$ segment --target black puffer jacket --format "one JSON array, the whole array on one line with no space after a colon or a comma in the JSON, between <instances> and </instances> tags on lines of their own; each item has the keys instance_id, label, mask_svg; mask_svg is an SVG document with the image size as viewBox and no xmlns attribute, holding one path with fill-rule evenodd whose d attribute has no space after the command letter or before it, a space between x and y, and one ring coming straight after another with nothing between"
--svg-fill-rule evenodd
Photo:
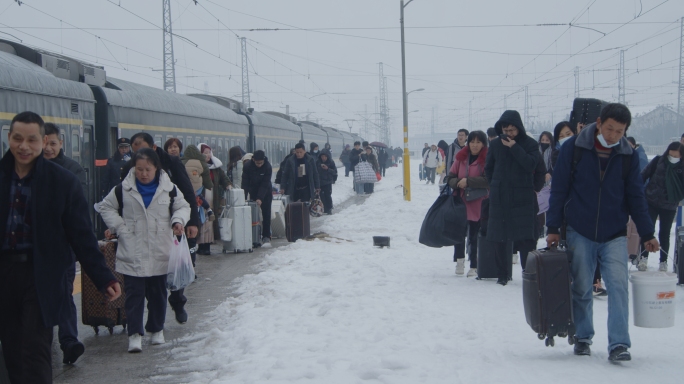
<instances>
[{"instance_id":1,"label":"black puffer jacket","mask_svg":"<svg viewBox=\"0 0 684 384\"><path fill-rule=\"evenodd\" d=\"M54 162L73 173L79 180L84 192L84 196L88 197L88 193L86 175L85 171L78 162L70 158L65 156L63 149L61 149L57 157L51 160Z\"/></svg>"},{"instance_id":2,"label":"black puffer jacket","mask_svg":"<svg viewBox=\"0 0 684 384\"><path fill-rule=\"evenodd\" d=\"M649 163L647 167L642 170L641 175L644 182L649 181L645 189L645 194L648 204L653 207L672 211L676 210L679 202L671 202L668 200L666 184L666 171L668 159L667 152L662 156L657 156ZM684 185L684 164L680 161L677 168L677 172Z\"/></svg>"},{"instance_id":3,"label":"black puffer jacket","mask_svg":"<svg viewBox=\"0 0 684 384\"><path fill-rule=\"evenodd\" d=\"M292 155L285 163L281 183L281 191L282 189L287 196L294 196L297 173L296 156ZM310 192L310 196L315 196L315 190L320 189L320 181L317 170L316 163L313 157L307 153L304 155L305 161L305 170L308 181Z\"/></svg>"},{"instance_id":4,"label":"black puffer jacket","mask_svg":"<svg viewBox=\"0 0 684 384\"><path fill-rule=\"evenodd\" d=\"M253 201L260 200L263 202L267 202L272 200L272 187L271 183L272 171L272 166L266 157L264 163L261 167L257 167L254 161L249 161L244 165L242 177L242 187L245 193L245 197L247 197L248 193Z\"/></svg>"},{"instance_id":5,"label":"black puffer jacket","mask_svg":"<svg viewBox=\"0 0 684 384\"><path fill-rule=\"evenodd\" d=\"M535 191L534 178L537 165L540 160L539 145L535 140L527 135L518 111L509 110L504 112L495 127L498 134L502 136L502 125L512 124L518 128L519 132L515 139L516 143L513 147L509 148L505 146L500 138L492 140L487 156L485 171L490 187L490 205L487 238L491 241L501 242L534 239L535 233L535 208L538 204Z\"/></svg>"},{"instance_id":6,"label":"black puffer jacket","mask_svg":"<svg viewBox=\"0 0 684 384\"><path fill-rule=\"evenodd\" d=\"M334 161L332 160L330 150L324 149L316 161L317 169L321 186L327 185L334 184L337 173L337 169ZM327 160L324 163L321 158L322 154L323 155L327 156ZM321 165L326 165L328 169L323 169Z\"/></svg>"}]
</instances>

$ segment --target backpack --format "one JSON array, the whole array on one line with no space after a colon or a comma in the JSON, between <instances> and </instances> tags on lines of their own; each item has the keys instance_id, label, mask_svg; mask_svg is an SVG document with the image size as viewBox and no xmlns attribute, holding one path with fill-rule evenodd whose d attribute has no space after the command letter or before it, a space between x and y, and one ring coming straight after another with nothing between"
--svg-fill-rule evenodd
<instances>
[{"instance_id":1,"label":"backpack","mask_svg":"<svg viewBox=\"0 0 684 384\"><path fill-rule=\"evenodd\" d=\"M120 182L115 188L115 194L119 207L118 212L121 217L123 217L123 204L122 185ZM175 198L177 195L176 187L174 186L173 190L169 194L170 199L169 210L170 217L174 216L173 215L173 206Z\"/></svg>"}]
</instances>

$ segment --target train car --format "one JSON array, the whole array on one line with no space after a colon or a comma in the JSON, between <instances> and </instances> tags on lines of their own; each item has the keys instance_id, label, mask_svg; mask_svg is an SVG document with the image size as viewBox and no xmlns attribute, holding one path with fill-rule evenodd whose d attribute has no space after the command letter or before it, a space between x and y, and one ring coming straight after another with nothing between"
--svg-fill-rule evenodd
<instances>
[{"instance_id":1,"label":"train car","mask_svg":"<svg viewBox=\"0 0 684 384\"><path fill-rule=\"evenodd\" d=\"M332 154L334 159L339 156L344 148L344 139L341 133L337 131L331 127L321 127L321 129L325 131L328 137L327 143L330 144Z\"/></svg>"},{"instance_id":2,"label":"train car","mask_svg":"<svg viewBox=\"0 0 684 384\"><path fill-rule=\"evenodd\" d=\"M310 143L317 143L322 150L324 146L328 139L327 133L323 130L319 124L307 121L299 121L297 124L301 127L302 131L302 138L305 142L307 151L311 150L310 149Z\"/></svg>"},{"instance_id":3,"label":"train car","mask_svg":"<svg viewBox=\"0 0 684 384\"><path fill-rule=\"evenodd\" d=\"M351 133L340 130L336 130L342 135L343 138L343 142L344 146L349 145L350 147L354 147L353 146L354 139Z\"/></svg>"}]
</instances>

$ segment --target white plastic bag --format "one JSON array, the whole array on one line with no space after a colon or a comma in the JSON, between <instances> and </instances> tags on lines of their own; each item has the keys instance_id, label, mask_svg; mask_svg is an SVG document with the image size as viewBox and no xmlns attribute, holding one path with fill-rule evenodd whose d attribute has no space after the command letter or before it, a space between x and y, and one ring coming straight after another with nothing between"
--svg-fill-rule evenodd
<instances>
[{"instance_id":1,"label":"white plastic bag","mask_svg":"<svg viewBox=\"0 0 684 384\"><path fill-rule=\"evenodd\" d=\"M186 236L183 234L180 242L175 235L172 235L172 243L169 261L166 285L168 290L175 291L185 288L193 282L195 278L195 273L191 258Z\"/></svg>"},{"instance_id":2,"label":"white plastic bag","mask_svg":"<svg viewBox=\"0 0 684 384\"><path fill-rule=\"evenodd\" d=\"M229 208L224 208L224 209L218 221L220 237L222 241L232 241L232 220L229 216Z\"/></svg>"}]
</instances>

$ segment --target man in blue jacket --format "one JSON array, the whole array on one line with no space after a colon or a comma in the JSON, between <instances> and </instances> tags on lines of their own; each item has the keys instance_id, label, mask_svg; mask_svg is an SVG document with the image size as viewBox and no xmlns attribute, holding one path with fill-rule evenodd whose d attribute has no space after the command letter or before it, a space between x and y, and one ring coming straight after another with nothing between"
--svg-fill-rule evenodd
<instances>
[{"instance_id":1,"label":"man in blue jacket","mask_svg":"<svg viewBox=\"0 0 684 384\"><path fill-rule=\"evenodd\" d=\"M659 251L659 244L655 237L644 194L638 157L624 136L631 122L631 113L625 105L614 103L605 106L596 122L585 127L580 134L571 138L561 149L554 173L547 222L548 230L547 245L559 245L561 227L567 224L567 244L572 257L571 269L573 280L572 287L574 319L576 328L574 354L579 355L590 355L590 346L594 335L592 286L594 274L598 259L604 280L610 293L608 297L608 317L609 361L627 361L632 359L630 354L628 286L627 224L630 214L649 253Z\"/></svg>"}]
</instances>

